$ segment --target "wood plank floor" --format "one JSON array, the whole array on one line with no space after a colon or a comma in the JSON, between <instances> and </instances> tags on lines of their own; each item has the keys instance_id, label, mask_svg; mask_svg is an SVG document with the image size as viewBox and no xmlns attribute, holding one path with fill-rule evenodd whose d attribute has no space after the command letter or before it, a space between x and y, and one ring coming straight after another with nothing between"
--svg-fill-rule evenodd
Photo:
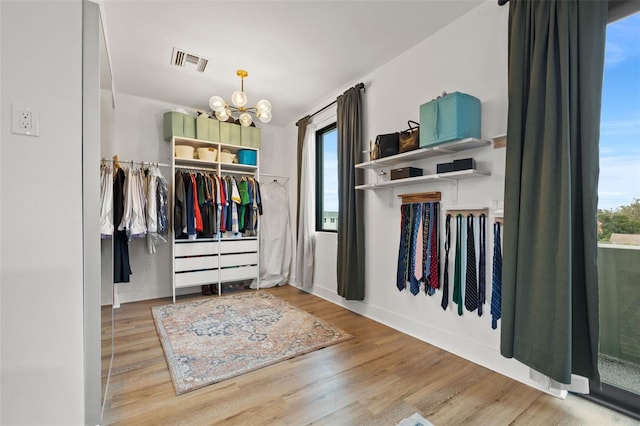
<instances>
[{"instance_id":1,"label":"wood plank floor","mask_svg":"<svg viewBox=\"0 0 640 426\"><path fill-rule=\"evenodd\" d=\"M572 395L562 401L314 296L290 286L264 290L354 335L353 339L179 396L175 393L161 345L154 326L150 307L171 302L163 299L126 304L116 311L115 337L115 357L102 424L151 425L308 425L393 425L417 411L436 425L537 425L589 425L638 424L631 419Z\"/></svg>"}]
</instances>

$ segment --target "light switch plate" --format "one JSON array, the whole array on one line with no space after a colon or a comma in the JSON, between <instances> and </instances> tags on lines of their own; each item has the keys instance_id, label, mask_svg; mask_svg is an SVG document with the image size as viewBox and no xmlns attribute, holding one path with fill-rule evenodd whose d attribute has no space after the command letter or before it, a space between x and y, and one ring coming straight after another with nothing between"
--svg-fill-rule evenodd
<instances>
[{"instance_id":1,"label":"light switch plate","mask_svg":"<svg viewBox=\"0 0 640 426\"><path fill-rule=\"evenodd\" d=\"M28 106L12 103L12 133L31 136L39 136L39 115L37 109Z\"/></svg>"}]
</instances>

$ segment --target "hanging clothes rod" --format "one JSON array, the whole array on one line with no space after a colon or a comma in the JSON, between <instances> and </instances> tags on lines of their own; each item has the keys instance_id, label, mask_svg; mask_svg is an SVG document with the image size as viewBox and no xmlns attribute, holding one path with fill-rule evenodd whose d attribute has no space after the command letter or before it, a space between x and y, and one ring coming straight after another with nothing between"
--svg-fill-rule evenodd
<instances>
[{"instance_id":1,"label":"hanging clothes rod","mask_svg":"<svg viewBox=\"0 0 640 426\"><path fill-rule=\"evenodd\" d=\"M328 108L337 103L337 99L321 108L315 112L309 115L309 118L313 117L318 114L324 111ZM365 84L361 82L357 84L353 87L360 89L365 89ZM296 126L298 125L296 122Z\"/></svg>"},{"instance_id":2,"label":"hanging clothes rod","mask_svg":"<svg viewBox=\"0 0 640 426\"><path fill-rule=\"evenodd\" d=\"M205 171L215 173L216 171L215 169L209 168L200 167L194 166L180 166L176 165L175 168L181 170L185 170L189 171L190 170Z\"/></svg>"},{"instance_id":3,"label":"hanging clothes rod","mask_svg":"<svg viewBox=\"0 0 640 426\"><path fill-rule=\"evenodd\" d=\"M171 165L169 164L154 162L146 161L142 161L126 160L118 159L117 156L114 156L114 159L111 159L101 158L102 163L103 162L120 163L126 164L128 163L139 164L144 166L146 164L151 165L155 165L159 167L171 167Z\"/></svg>"},{"instance_id":4,"label":"hanging clothes rod","mask_svg":"<svg viewBox=\"0 0 640 426\"><path fill-rule=\"evenodd\" d=\"M277 178L281 178L285 180L286 183L290 178L288 176L272 174L264 173L260 173L260 176L263 177L268 177L276 179Z\"/></svg>"},{"instance_id":5,"label":"hanging clothes rod","mask_svg":"<svg viewBox=\"0 0 640 426\"><path fill-rule=\"evenodd\" d=\"M484 214L487 218L489 209L487 208L483 208L481 209L451 209L447 210L447 214L449 214L453 216L460 214L464 216L472 215L477 216Z\"/></svg>"},{"instance_id":6,"label":"hanging clothes rod","mask_svg":"<svg viewBox=\"0 0 640 426\"><path fill-rule=\"evenodd\" d=\"M402 199L402 204L414 203L429 202L436 202L441 200L441 192L422 192L424 193L419 193L401 194L397 196Z\"/></svg>"}]
</instances>

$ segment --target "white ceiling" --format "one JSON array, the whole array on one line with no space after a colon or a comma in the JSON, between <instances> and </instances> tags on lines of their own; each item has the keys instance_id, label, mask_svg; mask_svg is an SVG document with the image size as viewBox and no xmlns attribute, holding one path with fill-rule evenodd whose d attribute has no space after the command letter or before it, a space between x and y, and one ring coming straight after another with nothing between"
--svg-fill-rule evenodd
<instances>
[{"instance_id":1,"label":"white ceiling","mask_svg":"<svg viewBox=\"0 0 640 426\"><path fill-rule=\"evenodd\" d=\"M298 119L312 107L354 83L360 78L426 38L481 3L477 0L351 1L196 1L102 0L104 17L116 91L207 110L209 97L217 93L229 102L232 91L240 89L240 81L235 72L241 67L250 73L244 83L250 105L265 97L273 104L273 124L284 125ZM209 63L204 73L170 65L173 47L208 58Z\"/></svg>"}]
</instances>

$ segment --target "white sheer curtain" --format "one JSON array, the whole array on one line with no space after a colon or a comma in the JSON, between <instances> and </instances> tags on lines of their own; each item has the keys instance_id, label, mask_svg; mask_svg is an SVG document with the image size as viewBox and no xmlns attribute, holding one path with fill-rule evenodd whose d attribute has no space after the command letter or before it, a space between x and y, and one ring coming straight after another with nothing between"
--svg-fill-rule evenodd
<instances>
[{"instance_id":1,"label":"white sheer curtain","mask_svg":"<svg viewBox=\"0 0 640 426\"><path fill-rule=\"evenodd\" d=\"M315 212L315 187L314 183L315 177L315 136L314 125L309 125L306 132L303 148L300 190L300 210L298 228L298 235L296 251L296 286L303 289L310 289L313 284L315 243L315 226L314 222Z\"/></svg>"}]
</instances>

